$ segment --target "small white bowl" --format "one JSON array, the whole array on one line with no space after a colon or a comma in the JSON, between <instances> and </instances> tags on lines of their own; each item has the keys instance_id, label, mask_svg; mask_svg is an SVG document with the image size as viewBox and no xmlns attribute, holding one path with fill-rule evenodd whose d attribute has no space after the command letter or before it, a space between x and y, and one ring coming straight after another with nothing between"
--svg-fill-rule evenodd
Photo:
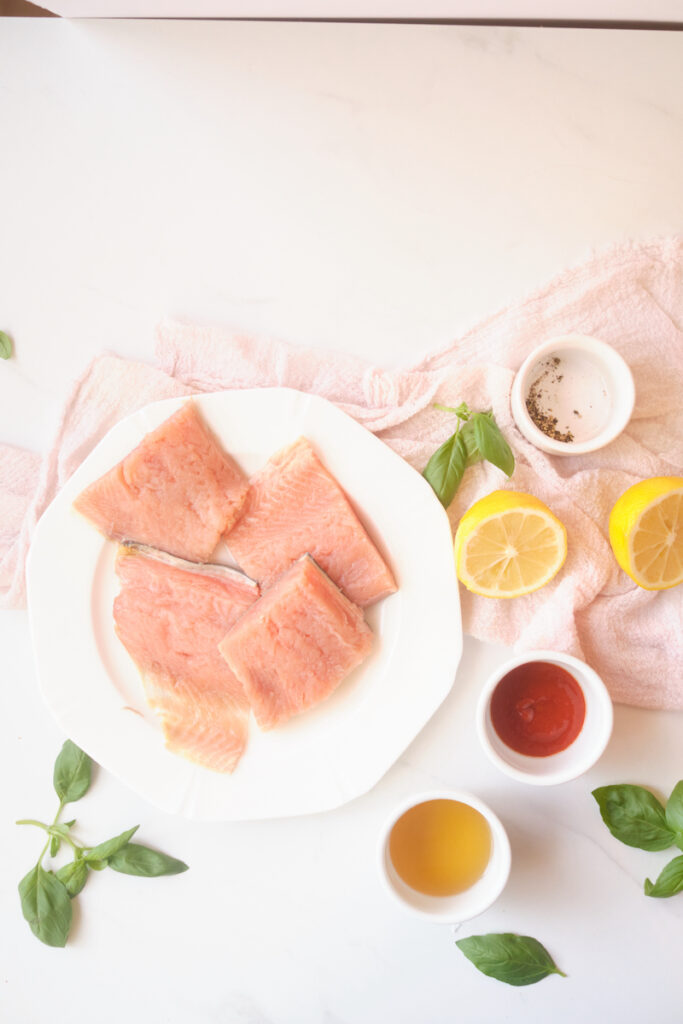
<instances>
[{"instance_id":1,"label":"small white bowl","mask_svg":"<svg viewBox=\"0 0 683 1024\"><path fill-rule=\"evenodd\" d=\"M605 685L595 671L583 661L567 654L550 651L535 651L513 658L502 665L489 677L480 695L476 716L477 731L482 746L489 759L504 773L516 780L533 785L542 786L560 784L579 777L595 764L604 751L610 738L613 724L613 708L611 699ZM581 687L585 702L585 716L582 728L575 740L565 750L546 756L530 756L519 753L503 742L494 729L491 718L491 698L499 682L513 669L521 665L539 661L554 663L567 669Z\"/></svg>"},{"instance_id":2,"label":"small white bowl","mask_svg":"<svg viewBox=\"0 0 683 1024\"><path fill-rule=\"evenodd\" d=\"M635 389L632 374L626 362L609 344L592 337L576 334L569 334L549 339L532 351L522 364L513 382L511 394L511 411L517 427L526 439L543 451L558 455L576 455L594 451L613 441L622 431L631 417L635 400ZM550 437L534 423L526 404L530 389L534 384L543 397L541 403L543 409L557 418L557 431L573 433L573 441L563 441ZM558 366L552 364L553 357L559 360Z\"/></svg>"},{"instance_id":3,"label":"small white bowl","mask_svg":"<svg viewBox=\"0 0 683 1024\"><path fill-rule=\"evenodd\" d=\"M508 880L511 863L510 843L503 825L491 809L475 796L467 792L452 790L438 790L418 794L408 799L393 812L382 830L378 848L378 855L380 875L387 889L403 907L435 922L455 924L468 920L489 908L502 892ZM483 875L468 890L449 896L432 896L421 893L406 884L400 877L393 866L389 851L389 839L393 827L402 815L411 808L427 801L442 799L456 801L468 805L478 811L487 821L491 831L491 855Z\"/></svg>"}]
</instances>

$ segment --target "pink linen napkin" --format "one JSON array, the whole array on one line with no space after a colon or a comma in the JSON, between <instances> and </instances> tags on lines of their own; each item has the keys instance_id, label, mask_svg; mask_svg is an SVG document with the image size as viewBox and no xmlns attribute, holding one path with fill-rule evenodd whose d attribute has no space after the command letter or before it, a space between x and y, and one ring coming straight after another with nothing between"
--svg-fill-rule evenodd
<instances>
[{"instance_id":1,"label":"pink linen napkin","mask_svg":"<svg viewBox=\"0 0 683 1024\"><path fill-rule=\"evenodd\" d=\"M615 700L644 707L683 708L683 586L660 594L640 590L618 568L607 539L608 513L619 495L638 479L658 475L683 475L683 243L675 238L616 246L561 274L540 290L472 328L445 349L407 368L389 372L344 355L329 355L218 328L166 322L158 329L157 368L103 355L90 366L69 399L53 445L41 467L36 456L0 445L0 604L19 605L24 599L24 563L33 527L54 494L101 437L119 418L157 398L232 388L285 386L324 396L374 432L418 470L454 428L453 418L433 408L434 401L453 406L464 400L474 409L491 407L516 456L516 470L510 481L488 463L469 469L448 513L453 526L476 499L501 486L531 492L544 500L568 527L569 553L564 569L552 583L534 594L508 602L479 598L461 588L464 630L476 637L513 645L517 649L552 649L572 653L589 662L603 677ZM512 422L509 399L514 372L531 348L547 337L569 332L595 335L612 344L630 364L636 382L636 408L626 431L608 447L591 455L570 458L547 456L525 441Z\"/></svg>"}]
</instances>

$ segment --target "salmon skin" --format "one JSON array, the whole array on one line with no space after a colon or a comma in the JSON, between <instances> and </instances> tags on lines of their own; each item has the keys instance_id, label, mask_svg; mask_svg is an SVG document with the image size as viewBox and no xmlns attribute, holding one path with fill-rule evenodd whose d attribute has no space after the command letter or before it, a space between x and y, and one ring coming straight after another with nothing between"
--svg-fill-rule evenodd
<instances>
[{"instance_id":1,"label":"salmon skin","mask_svg":"<svg viewBox=\"0 0 683 1024\"><path fill-rule=\"evenodd\" d=\"M238 587L247 587L258 597L260 593L260 588L258 584L239 569L217 563L199 563L172 555L166 551L134 542L126 542L119 545L119 551L117 557L123 557L126 553L139 555L161 563L167 566L192 573L197 577L205 576L215 578L224 582L231 582Z\"/></svg>"},{"instance_id":2,"label":"salmon skin","mask_svg":"<svg viewBox=\"0 0 683 1024\"><path fill-rule=\"evenodd\" d=\"M188 401L179 410L143 439L140 444L112 469L85 489L74 502L74 507L89 520L108 538L121 541L137 541L196 562L205 562L209 560L222 534L231 528L240 513L248 491L248 480L229 456L224 453L202 420L193 402Z\"/></svg>"},{"instance_id":3,"label":"salmon skin","mask_svg":"<svg viewBox=\"0 0 683 1024\"><path fill-rule=\"evenodd\" d=\"M308 552L351 601L364 608L398 589L392 573L356 515L340 485L321 462L308 440L302 437L293 444L274 455L260 472L251 479L249 490L240 519L225 539L237 563L265 589L300 556Z\"/></svg>"},{"instance_id":4,"label":"salmon skin","mask_svg":"<svg viewBox=\"0 0 683 1024\"><path fill-rule=\"evenodd\" d=\"M233 569L216 565L201 566L143 546L119 545L115 569L122 587L114 602L114 619L118 636L141 673L147 701L160 719L168 749L216 772L233 772L247 744L249 705L241 683L218 652L218 644L232 624L259 598L259 587L254 581Z\"/></svg>"},{"instance_id":5,"label":"salmon skin","mask_svg":"<svg viewBox=\"0 0 683 1024\"><path fill-rule=\"evenodd\" d=\"M218 646L221 654L242 685L260 728L267 730L316 705L329 696L349 673L367 657L372 647L373 634L365 622L361 609L349 600L307 554L288 569L272 587L240 617Z\"/></svg>"}]
</instances>

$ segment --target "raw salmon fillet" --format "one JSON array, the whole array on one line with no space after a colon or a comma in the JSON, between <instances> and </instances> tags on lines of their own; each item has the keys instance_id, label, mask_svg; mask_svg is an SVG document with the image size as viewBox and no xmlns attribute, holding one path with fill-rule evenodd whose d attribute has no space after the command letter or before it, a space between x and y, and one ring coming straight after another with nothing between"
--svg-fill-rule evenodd
<instances>
[{"instance_id":1,"label":"raw salmon fillet","mask_svg":"<svg viewBox=\"0 0 683 1024\"><path fill-rule=\"evenodd\" d=\"M292 445L275 454L258 474L253 477L241 517L226 539L232 554L242 569L266 588L300 556L308 552L351 601L364 607L395 591L396 585L393 575L356 515L341 487L324 466L307 440L301 437Z\"/></svg>"},{"instance_id":2,"label":"raw salmon fillet","mask_svg":"<svg viewBox=\"0 0 683 1024\"><path fill-rule=\"evenodd\" d=\"M73 505L106 536L116 540L141 542L193 561L208 561L223 533L231 528L241 511L248 489L248 481L232 460L225 454L201 419L194 404L190 401L143 439L141 443L115 467L84 490Z\"/></svg>"},{"instance_id":3,"label":"raw salmon fillet","mask_svg":"<svg viewBox=\"0 0 683 1024\"><path fill-rule=\"evenodd\" d=\"M219 650L242 685L260 727L267 730L312 707L328 697L342 681L370 652L373 636L359 608L350 602L308 555L299 560L238 620L219 645Z\"/></svg>"},{"instance_id":4,"label":"raw salmon fillet","mask_svg":"<svg viewBox=\"0 0 683 1024\"><path fill-rule=\"evenodd\" d=\"M200 566L151 549L133 545L119 547L115 567L122 587L114 603L114 617L117 634L141 673L147 701L160 718L168 749L217 772L231 772L235 767L247 743L249 705L241 684L218 651L218 644L230 627L260 595L258 585L239 572L219 566Z\"/></svg>"}]
</instances>

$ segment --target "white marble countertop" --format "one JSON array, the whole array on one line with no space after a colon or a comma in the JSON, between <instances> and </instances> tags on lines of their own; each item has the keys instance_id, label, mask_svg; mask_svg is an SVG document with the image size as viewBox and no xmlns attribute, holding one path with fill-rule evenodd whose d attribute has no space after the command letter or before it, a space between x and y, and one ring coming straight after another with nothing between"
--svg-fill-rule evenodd
<instances>
[{"instance_id":1,"label":"white marble countertop","mask_svg":"<svg viewBox=\"0 0 683 1024\"><path fill-rule=\"evenodd\" d=\"M103 349L152 361L154 323L168 313L225 322L299 342L366 355L387 366L414 360L600 245L683 229L683 35L665 33L356 25L32 21L0 20L0 326L16 339L16 359L0 366L0 439L40 451L46 447L71 381ZM192 869L180 877L147 881L107 872L93 876L78 904L72 942L62 951L39 945L20 916L16 884L36 856L36 835L13 826L15 818L50 814L52 762L63 738L41 702L34 671L26 612L0 613L3 685L0 691L1 837L3 851L0 1017L9 1024L65 1024L81 1018L203 1024L445 1024L454 1020L679 1022L683 897L658 901L644 898L641 883L670 857L626 848L607 834L589 791L606 782L636 782L667 794L682 773L679 715L616 707L614 736L600 763L584 778L545 792L504 779L485 759L473 734L473 710L480 682L507 652L468 640L452 694L400 760L370 793L333 812L283 821L225 825L188 823L157 812L103 772L75 813L94 837L141 823L140 838L187 861ZM569 975L517 990L483 977L458 953L452 928L418 921L390 902L376 876L375 849L379 827L398 799L436 784L471 789L498 811L510 834L514 862L508 888L491 911L458 929L459 936L504 929L535 935Z\"/></svg>"}]
</instances>

